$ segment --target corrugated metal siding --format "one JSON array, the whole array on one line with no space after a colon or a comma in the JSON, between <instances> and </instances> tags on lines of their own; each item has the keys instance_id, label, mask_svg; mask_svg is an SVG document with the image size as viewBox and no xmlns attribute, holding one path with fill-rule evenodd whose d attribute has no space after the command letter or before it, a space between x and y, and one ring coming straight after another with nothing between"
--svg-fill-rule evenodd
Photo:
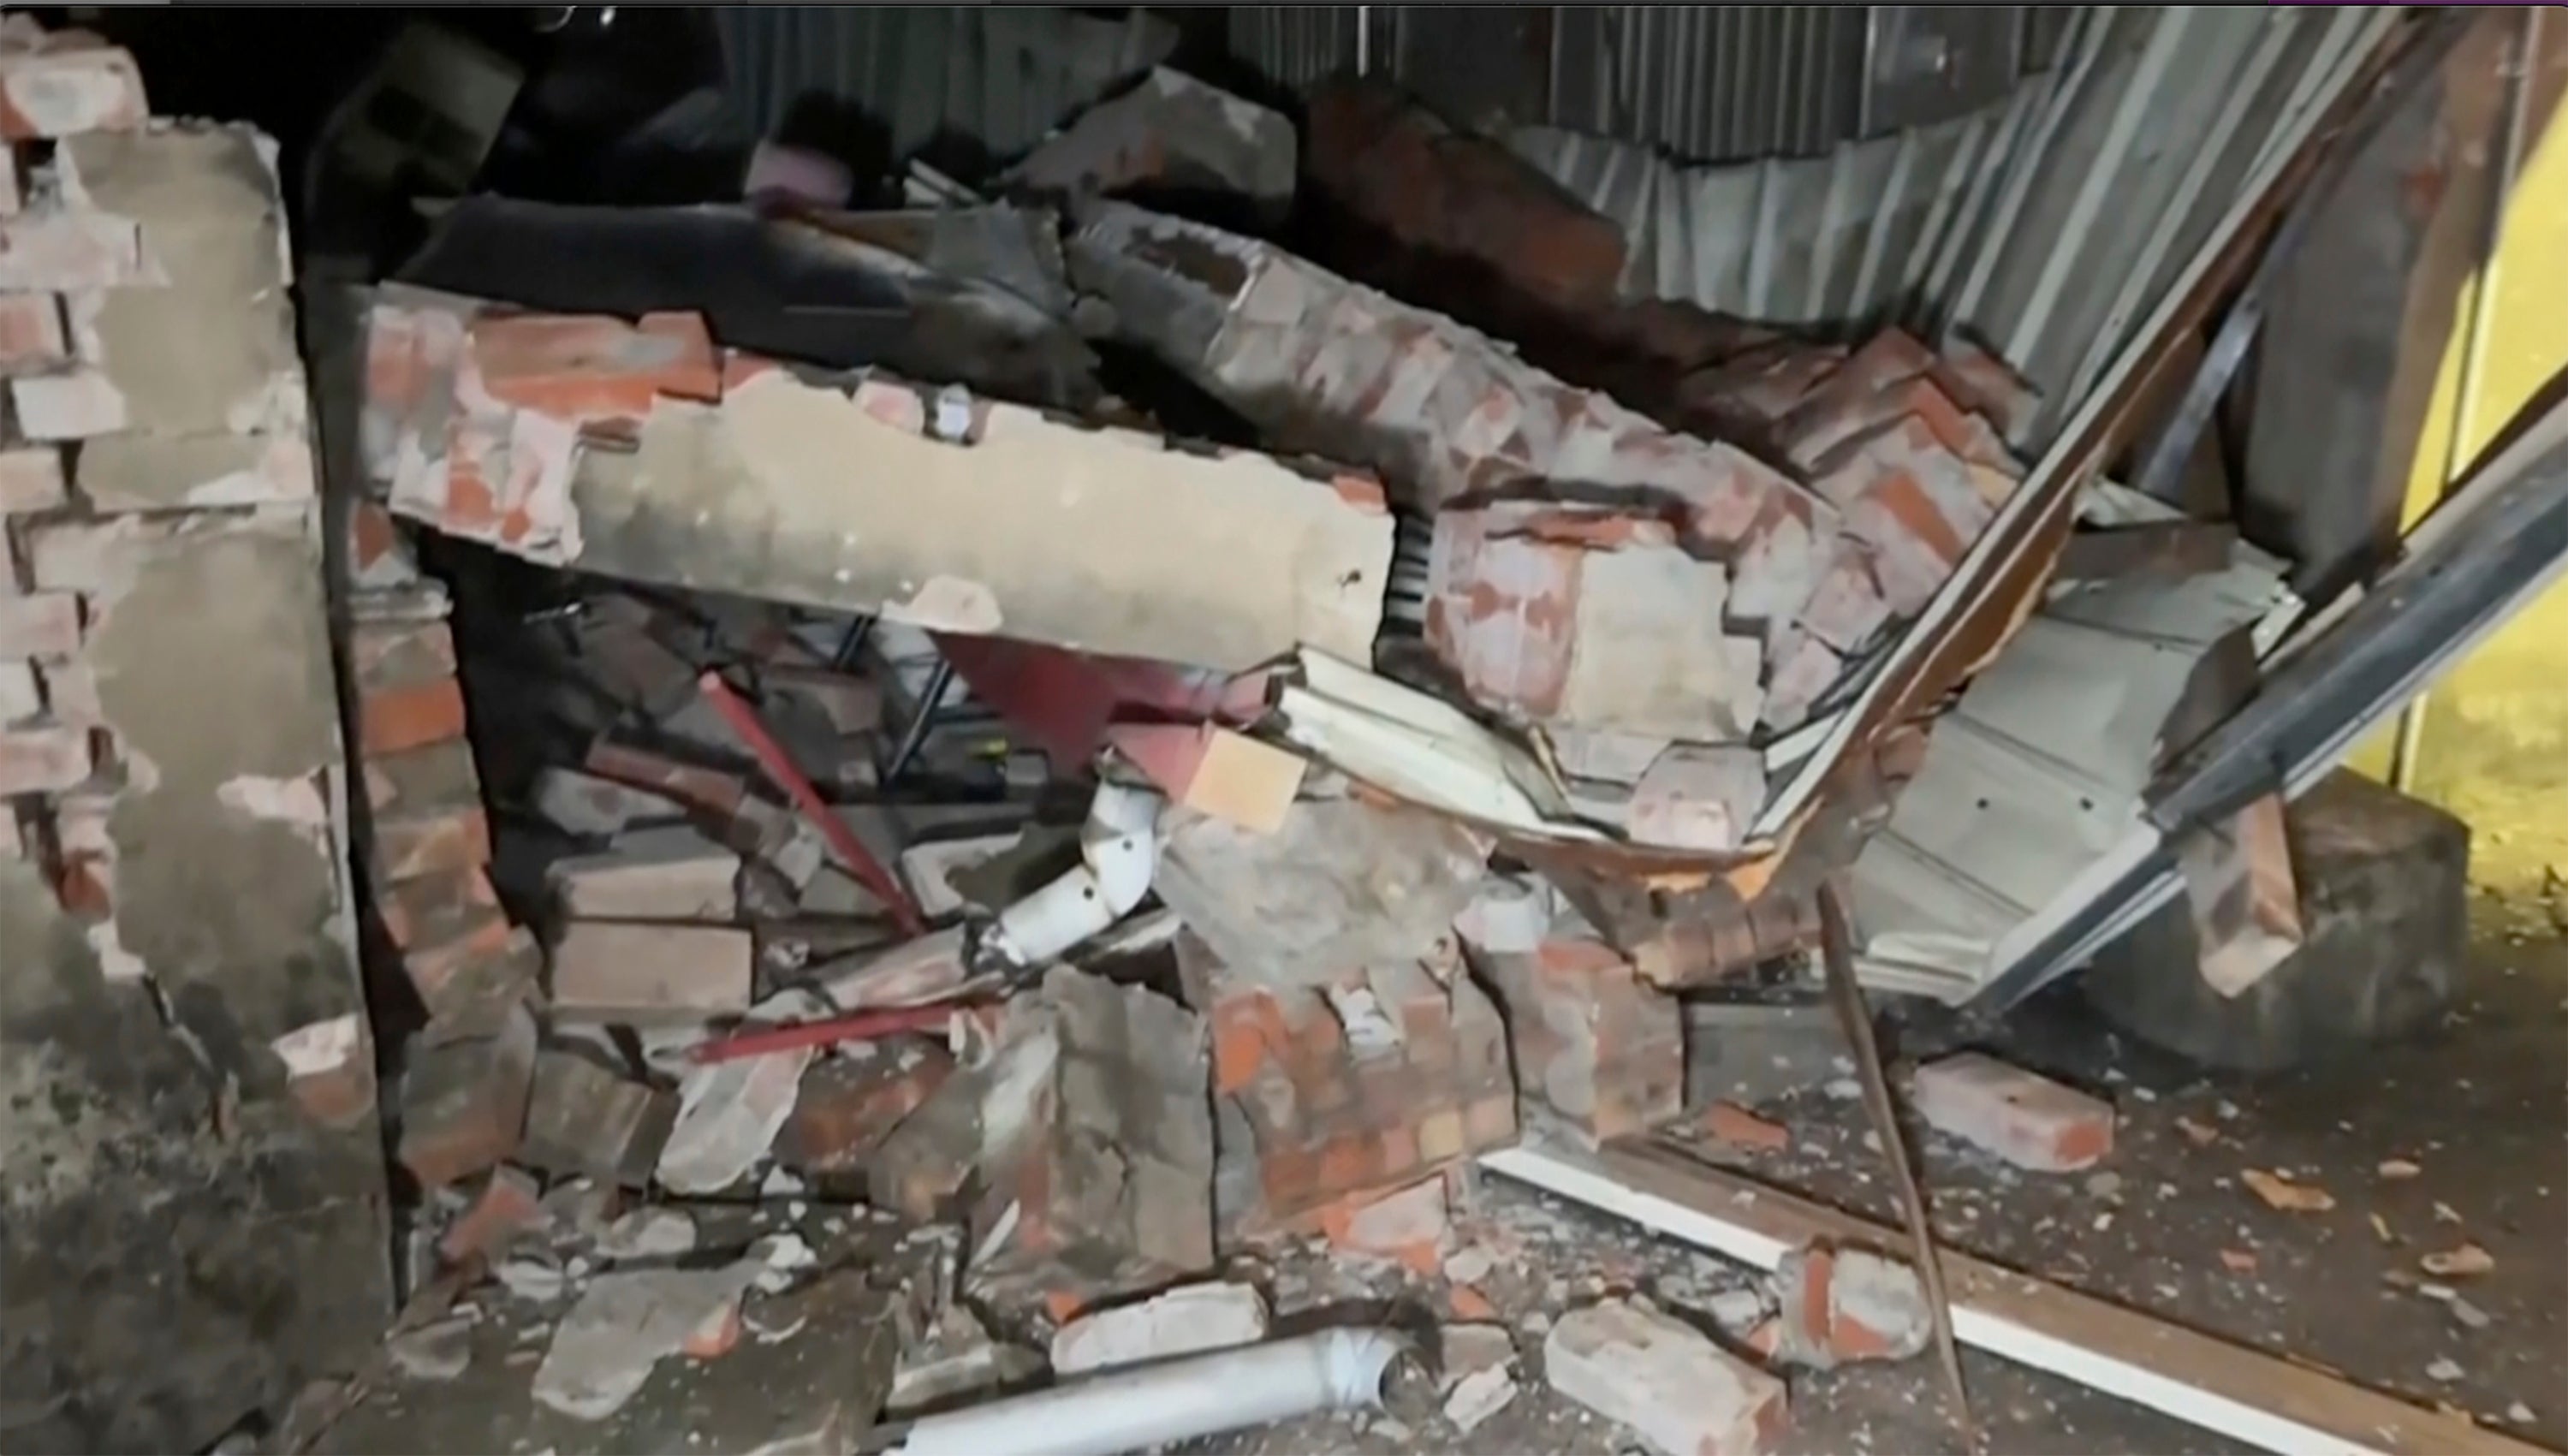
<instances>
[{"instance_id":1,"label":"corrugated metal siding","mask_svg":"<svg viewBox=\"0 0 2568 1456\"><path fill-rule=\"evenodd\" d=\"M1554 49L1553 125L1660 146L1685 156L1715 158L1817 152L1861 133L1867 33L1873 6L1700 6L1560 7Z\"/></svg>"},{"instance_id":2,"label":"corrugated metal siding","mask_svg":"<svg viewBox=\"0 0 2568 1456\"><path fill-rule=\"evenodd\" d=\"M1232 6L1227 9L1227 49L1278 86L1301 90L1334 74L1359 70L1359 6ZM1381 53L1367 54L1369 62Z\"/></svg>"},{"instance_id":3,"label":"corrugated metal siding","mask_svg":"<svg viewBox=\"0 0 2568 1456\"><path fill-rule=\"evenodd\" d=\"M1562 6L1548 9L1548 72L1532 105L1509 107L1517 119L1650 144L1692 160L1822 153L1840 142L1951 119L2003 98L2023 73L2045 64L2057 45L2062 10L2048 6ZM1231 7L1227 40L1232 55L1278 86L1301 89L1335 73L1359 70L1359 11L1369 17L1374 43L1361 48L1365 68L1430 96L1487 89L1487 77L1455 74L1482 68L1445 42L1455 25L1497 30L1462 13L1486 7L1373 6Z\"/></svg>"},{"instance_id":4,"label":"corrugated metal siding","mask_svg":"<svg viewBox=\"0 0 2568 1456\"><path fill-rule=\"evenodd\" d=\"M814 92L860 108L889 127L895 155L907 155L942 132L1003 158L1025 150L1059 123L1115 85L1165 58L1177 40L1173 24L1135 9L1124 20L1102 19L1062 8L977 6L778 6L721 7L717 14L733 96L761 133L771 131L799 98Z\"/></svg>"}]
</instances>

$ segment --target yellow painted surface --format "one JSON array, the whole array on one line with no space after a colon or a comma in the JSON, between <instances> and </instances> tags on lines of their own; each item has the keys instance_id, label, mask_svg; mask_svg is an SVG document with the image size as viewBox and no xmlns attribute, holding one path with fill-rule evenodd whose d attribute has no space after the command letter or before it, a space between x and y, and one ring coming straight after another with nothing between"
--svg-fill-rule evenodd
<instances>
[{"instance_id":1,"label":"yellow painted surface","mask_svg":"<svg viewBox=\"0 0 2568 1456\"><path fill-rule=\"evenodd\" d=\"M2549 870L2568 877L2568 580L2555 584L2465 659L2428 700L2412 791L2453 811L2473 825L2473 879L2498 890L2538 887ZM2432 505L2455 465L2465 465L2544 384L2568 367L2568 106L2548 106L2539 136L2528 138L2523 162L2503 217L2493 264L2477 401L2455 437L2455 409L2477 280L2467 284L2444 355L2410 479L2407 514L2411 521ZM2375 776L2387 776L2391 735L2387 729L2356 753L2354 764ZM2557 36L2549 36L2544 60L2564 55ZM2555 15L2544 30L2561 29Z\"/></svg>"}]
</instances>

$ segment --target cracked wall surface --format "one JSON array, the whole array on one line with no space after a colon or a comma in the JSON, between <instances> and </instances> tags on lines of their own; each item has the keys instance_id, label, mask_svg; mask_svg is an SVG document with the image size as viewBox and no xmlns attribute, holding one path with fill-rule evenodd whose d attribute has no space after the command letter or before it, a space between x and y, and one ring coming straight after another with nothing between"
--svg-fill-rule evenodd
<instances>
[{"instance_id":1,"label":"cracked wall surface","mask_svg":"<svg viewBox=\"0 0 2568 1456\"><path fill-rule=\"evenodd\" d=\"M381 1139L347 880L344 774L313 472L272 145L245 129L148 121L130 58L73 31L44 35L21 23L0 30L0 74L38 66L132 93L116 108L0 115L12 159L0 205L0 301L15 326L0 336L8 399L0 473L0 1441L17 1450L198 1449L369 1347L389 1313L391 1279Z\"/></svg>"}]
</instances>

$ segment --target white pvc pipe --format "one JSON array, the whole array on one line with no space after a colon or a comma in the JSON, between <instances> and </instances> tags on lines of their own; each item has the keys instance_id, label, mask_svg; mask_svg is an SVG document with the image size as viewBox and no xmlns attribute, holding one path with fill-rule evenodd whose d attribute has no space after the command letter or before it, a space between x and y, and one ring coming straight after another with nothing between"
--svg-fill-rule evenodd
<instances>
[{"instance_id":1,"label":"white pvc pipe","mask_svg":"<svg viewBox=\"0 0 2568 1456\"><path fill-rule=\"evenodd\" d=\"M1158 815L1164 801L1155 788L1100 782L1081 835L1082 864L1001 912L988 945L1021 967L1044 963L1108 928L1133 910L1147 893L1156 869Z\"/></svg>"},{"instance_id":2,"label":"white pvc pipe","mask_svg":"<svg viewBox=\"0 0 2568 1456\"><path fill-rule=\"evenodd\" d=\"M1382 1329L1333 1329L1302 1337L1113 1371L1054 1388L919 1419L890 1451L906 1456L1106 1456L1300 1416L1319 1410L1378 1406L1386 1373L1410 1348L1403 1336Z\"/></svg>"}]
</instances>

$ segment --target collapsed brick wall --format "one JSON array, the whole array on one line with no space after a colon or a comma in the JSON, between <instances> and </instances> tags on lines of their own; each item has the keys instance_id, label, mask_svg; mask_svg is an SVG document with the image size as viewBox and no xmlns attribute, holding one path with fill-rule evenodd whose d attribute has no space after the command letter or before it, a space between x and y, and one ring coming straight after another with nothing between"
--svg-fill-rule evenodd
<instances>
[{"instance_id":1,"label":"collapsed brick wall","mask_svg":"<svg viewBox=\"0 0 2568 1456\"><path fill-rule=\"evenodd\" d=\"M11 15L0 39L0 369L8 387L0 480L0 1026L9 1110L1 1129L0 1373L14 1409L42 1413L10 1434L29 1449L198 1449L372 1341L389 1312L386 1213L371 1053L345 881L344 785L317 501L272 146L249 130L150 119L132 57L76 31L47 35Z\"/></svg>"}]
</instances>

